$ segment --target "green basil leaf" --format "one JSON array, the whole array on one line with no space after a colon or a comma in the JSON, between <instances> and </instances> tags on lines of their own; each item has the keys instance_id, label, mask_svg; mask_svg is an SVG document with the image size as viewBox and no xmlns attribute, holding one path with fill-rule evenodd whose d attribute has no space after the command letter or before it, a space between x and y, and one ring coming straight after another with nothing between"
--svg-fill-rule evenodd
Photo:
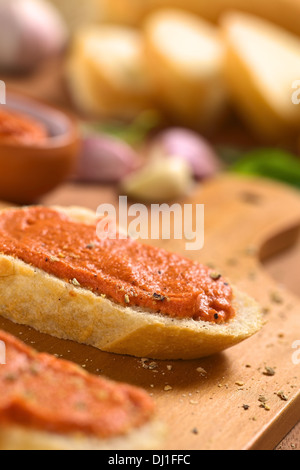
<instances>
[{"instance_id":1,"label":"green basil leaf","mask_svg":"<svg viewBox=\"0 0 300 470\"><path fill-rule=\"evenodd\" d=\"M260 176L277 180L294 186L300 189L300 159L285 151L277 149L261 149L252 151L243 156L240 160L234 163L231 168L235 172L240 174Z\"/></svg>"},{"instance_id":2,"label":"green basil leaf","mask_svg":"<svg viewBox=\"0 0 300 470\"><path fill-rule=\"evenodd\" d=\"M131 145L141 145L145 140L150 132L157 128L161 123L162 119L158 112L154 110L149 110L143 112L130 123L121 121L108 121L97 123L93 123L88 125L90 132L95 132L108 135L122 140Z\"/></svg>"}]
</instances>

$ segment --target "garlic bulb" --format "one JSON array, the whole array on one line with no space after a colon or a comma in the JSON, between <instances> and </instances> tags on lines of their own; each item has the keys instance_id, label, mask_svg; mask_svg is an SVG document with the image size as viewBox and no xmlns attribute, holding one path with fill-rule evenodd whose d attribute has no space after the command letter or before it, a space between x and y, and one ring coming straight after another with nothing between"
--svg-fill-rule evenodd
<instances>
[{"instance_id":1,"label":"garlic bulb","mask_svg":"<svg viewBox=\"0 0 300 470\"><path fill-rule=\"evenodd\" d=\"M61 52L67 40L67 29L60 15L55 8L51 4L44 0L0 0L0 68L11 71L22 71L34 68L42 60Z\"/></svg>"}]
</instances>

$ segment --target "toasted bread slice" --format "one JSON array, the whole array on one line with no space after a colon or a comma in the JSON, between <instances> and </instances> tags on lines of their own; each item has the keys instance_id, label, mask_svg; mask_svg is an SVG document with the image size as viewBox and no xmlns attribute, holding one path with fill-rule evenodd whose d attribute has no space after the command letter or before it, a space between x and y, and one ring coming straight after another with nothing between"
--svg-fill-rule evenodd
<instances>
[{"instance_id":1,"label":"toasted bread slice","mask_svg":"<svg viewBox=\"0 0 300 470\"><path fill-rule=\"evenodd\" d=\"M225 324L217 324L198 320L173 318L137 307L122 306L102 296L98 296L89 290L64 281L13 257L0 254L0 295L1 301L0 314L14 322L31 326L37 330L59 338L68 339L96 347L104 351L129 355L159 359L188 359L199 358L219 352L237 344L256 333L262 326L261 309L253 299L234 288L233 306L236 313L235 317ZM79 208L58 208L53 209L68 215L72 220L89 224L95 224L95 216L93 212Z\"/></svg>"},{"instance_id":2,"label":"toasted bread slice","mask_svg":"<svg viewBox=\"0 0 300 470\"><path fill-rule=\"evenodd\" d=\"M226 103L226 93L222 74L223 70L224 49L220 39L218 31L215 27L193 15L180 10L170 9L156 12L148 17L144 27L144 33L146 53L149 75L152 79L156 91L157 99L173 120L189 127L208 130L217 124L224 112Z\"/></svg>"},{"instance_id":3,"label":"toasted bread slice","mask_svg":"<svg viewBox=\"0 0 300 470\"><path fill-rule=\"evenodd\" d=\"M125 118L132 118L142 111L150 107L151 86L147 76L144 58L142 38L139 32L128 27L102 25L104 26L84 28L75 35L72 49L66 69L67 79L70 84L70 90L75 103L84 112L110 117Z\"/></svg>"},{"instance_id":4,"label":"toasted bread slice","mask_svg":"<svg viewBox=\"0 0 300 470\"><path fill-rule=\"evenodd\" d=\"M261 19L249 15L238 13L231 13L224 16L222 22L225 41L227 45L227 57L225 63L225 69L228 87L238 109L246 121L257 134L266 141L275 142L285 137L299 132L300 126L300 116L299 107L292 102L293 84L300 76L300 38L293 35Z\"/></svg>"}]
</instances>

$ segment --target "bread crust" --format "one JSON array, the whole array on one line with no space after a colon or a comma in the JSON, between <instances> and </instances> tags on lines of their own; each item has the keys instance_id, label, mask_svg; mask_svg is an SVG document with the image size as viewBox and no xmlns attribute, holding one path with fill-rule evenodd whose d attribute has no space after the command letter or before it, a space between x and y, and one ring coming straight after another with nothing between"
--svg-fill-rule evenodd
<instances>
[{"instance_id":1,"label":"bread crust","mask_svg":"<svg viewBox=\"0 0 300 470\"><path fill-rule=\"evenodd\" d=\"M251 298L233 287L234 295L233 305L236 311L236 317L229 322L222 325L188 319L175 319L138 308L125 307L95 294L87 289L75 286L15 258L5 255L0 255L0 311L2 316L14 322L32 327L39 331L62 339L66 339L93 346L103 351L140 357L147 357L155 359L194 359L204 357L224 350L242 341L256 333L263 325L260 306ZM54 209L64 213L76 221L87 223L95 223L95 213L84 209L74 207L70 208L52 207Z\"/></svg>"},{"instance_id":2,"label":"bread crust","mask_svg":"<svg viewBox=\"0 0 300 470\"><path fill-rule=\"evenodd\" d=\"M1 426L0 431L0 450L96 450L149 450L158 449L164 437L165 431L164 425L157 421L153 420L152 422L145 425L132 431L128 435L113 438L100 440L94 437L89 437L79 434L70 436L51 433L27 428L19 426Z\"/></svg>"}]
</instances>

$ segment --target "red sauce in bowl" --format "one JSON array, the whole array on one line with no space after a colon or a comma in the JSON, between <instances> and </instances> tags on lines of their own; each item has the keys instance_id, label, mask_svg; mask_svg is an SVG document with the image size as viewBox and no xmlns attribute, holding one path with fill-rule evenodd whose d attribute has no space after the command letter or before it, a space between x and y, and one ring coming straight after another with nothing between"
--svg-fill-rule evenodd
<instances>
[{"instance_id":1,"label":"red sauce in bowl","mask_svg":"<svg viewBox=\"0 0 300 470\"><path fill-rule=\"evenodd\" d=\"M0 109L0 144L6 144L33 145L41 145L47 140L48 136L46 127L38 121L24 114L14 112Z\"/></svg>"}]
</instances>

